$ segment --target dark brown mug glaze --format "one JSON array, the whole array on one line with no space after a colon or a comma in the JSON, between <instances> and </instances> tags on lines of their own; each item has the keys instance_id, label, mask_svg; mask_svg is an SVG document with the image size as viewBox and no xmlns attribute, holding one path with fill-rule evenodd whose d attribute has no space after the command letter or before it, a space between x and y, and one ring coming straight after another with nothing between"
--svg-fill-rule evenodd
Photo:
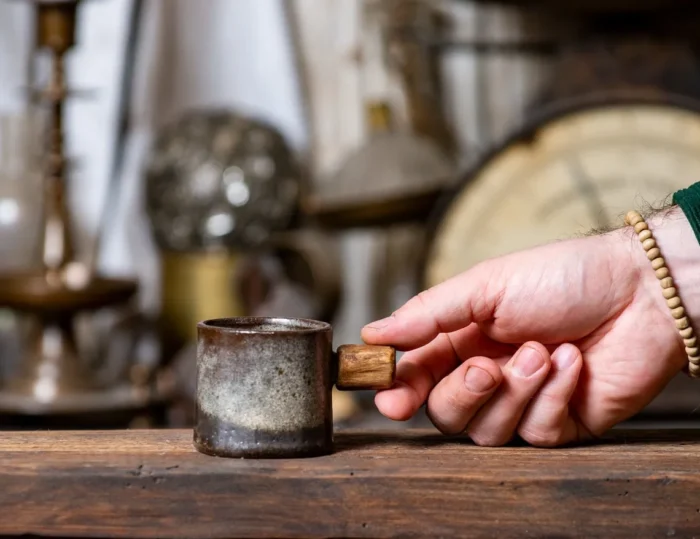
<instances>
[{"instance_id":1,"label":"dark brown mug glaze","mask_svg":"<svg viewBox=\"0 0 700 539\"><path fill-rule=\"evenodd\" d=\"M316 456L331 453L333 449L332 394L333 380L332 327L324 322L301 319L240 317L209 320L198 323L197 364L197 382L195 410L194 445L198 451L212 456L256 458Z\"/></svg>"}]
</instances>

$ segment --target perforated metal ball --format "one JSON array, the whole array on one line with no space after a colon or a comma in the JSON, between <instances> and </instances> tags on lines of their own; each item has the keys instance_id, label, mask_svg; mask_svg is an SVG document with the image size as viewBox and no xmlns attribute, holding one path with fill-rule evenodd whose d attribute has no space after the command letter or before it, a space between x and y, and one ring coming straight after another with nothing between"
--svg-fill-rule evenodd
<instances>
[{"instance_id":1,"label":"perforated metal ball","mask_svg":"<svg viewBox=\"0 0 700 539\"><path fill-rule=\"evenodd\" d=\"M146 169L146 207L156 241L161 248L179 251L197 250L215 246L242 248L262 245L273 231L283 230L289 226L298 208L300 192L300 173L290 149L280 132L270 124L226 110L191 111L161 132L156 141Z\"/></svg>"}]
</instances>

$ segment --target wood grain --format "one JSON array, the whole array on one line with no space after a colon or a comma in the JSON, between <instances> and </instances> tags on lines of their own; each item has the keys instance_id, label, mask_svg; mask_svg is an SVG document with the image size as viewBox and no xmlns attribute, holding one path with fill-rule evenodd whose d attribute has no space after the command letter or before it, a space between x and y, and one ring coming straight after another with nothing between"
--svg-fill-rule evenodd
<instances>
[{"instance_id":1,"label":"wood grain","mask_svg":"<svg viewBox=\"0 0 700 539\"><path fill-rule=\"evenodd\" d=\"M653 434L631 431L615 433L593 446L548 450L516 445L504 448L478 448L465 439L444 437L427 430L371 433L343 432L336 435L337 451L331 456L311 459L247 461L206 457L192 449L190 431L145 431L3 433L0 442L0 535L21 535L73 537L206 538L243 537L385 537L428 536L489 537L688 537L700 534L700 431L676 431Z\"/></svg>"},{"instance_id":2,"label":"wood grain","mask_svg":"<svg viewBox=\"0 0 700 539\"><path fill-rule=\"evenodd\" d=\"M349 345L340 345L337 350L338 362L338 372L336 382L336 387L341 390L357 390L388 389L393 385L396 371L396 352L394 348L389 346Z\"/></svg>"}]
</instances>

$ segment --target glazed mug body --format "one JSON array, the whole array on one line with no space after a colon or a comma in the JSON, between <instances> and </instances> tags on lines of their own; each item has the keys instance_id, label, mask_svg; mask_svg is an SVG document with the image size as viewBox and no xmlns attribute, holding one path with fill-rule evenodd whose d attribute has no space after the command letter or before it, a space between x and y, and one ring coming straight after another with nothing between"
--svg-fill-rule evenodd
<instances>
[{"instance_id":1,"label":"glazed mug body","mask_svg":"<svg viewBox=\"0 0 700 539\"><path fill-rule=\"evenodd\" d=\"M194 446L202 453L219 457L267 458L316 456L331 453L333 449L333 430L331 394L333 383L332 327L324 322L302 319L242 317L206 320L197 325L197 372L195 406Z\"/></svg>"}]
</instances>

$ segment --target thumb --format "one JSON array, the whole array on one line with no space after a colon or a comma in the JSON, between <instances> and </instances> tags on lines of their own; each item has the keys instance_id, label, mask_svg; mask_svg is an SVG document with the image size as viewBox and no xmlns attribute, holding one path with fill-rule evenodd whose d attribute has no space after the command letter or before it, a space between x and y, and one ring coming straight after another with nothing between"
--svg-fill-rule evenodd
<instances>
[{"instance_id":1,"label":"thumb","mask_svg":"<svg viewBox=\"0 0 700 539\"><path fill-rule=\"evenodd\" d=\"M362 339L368 344L390 344L401 350L411 350L429 343L440 333L450 333L465 327L475 322L485 322L493 319L494 314L503 296L504 288L498 273L498 265L491 261L484 261L471 269L422 292L412 298L389 317L366 325L361 332Z\"/></svg>"}]
</instances>

